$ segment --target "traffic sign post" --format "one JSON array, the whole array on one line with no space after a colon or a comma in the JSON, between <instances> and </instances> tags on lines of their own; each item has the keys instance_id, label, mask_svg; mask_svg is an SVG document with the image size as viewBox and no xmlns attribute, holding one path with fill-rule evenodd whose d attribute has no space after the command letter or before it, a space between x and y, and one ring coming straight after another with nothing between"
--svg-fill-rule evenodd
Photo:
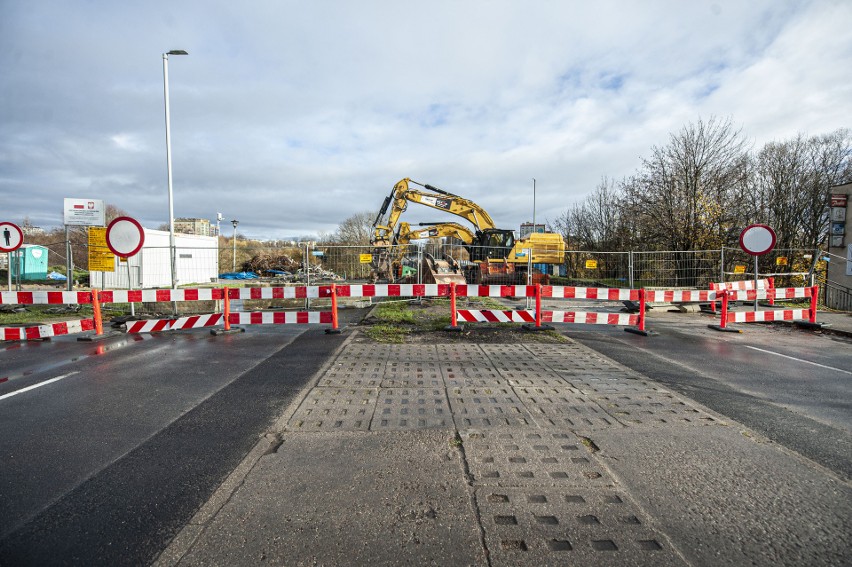
<instances>
[{"instance_id":1,"label":"traffic sign post","mask_svg":"<svg viewBox=\"0 0 852 567\"><path fill-rule=\"evenodd\" d=\"M12 253L20 248L23 243L23 232L18 226L10 222L0 222L0 252L7 252L7 269L8 291L12 291L12 278L11 274L12 268ZM20 272L20 259L16 265L19 274Z\"/></svg>"},{"instance_id":2,"label":"traffic sign post","mask_svg":"<svg viewBox=\"0 0 852 567\"><path fill-rule=\"evenodd\" d=\"M117 256L126 259L135 255L141 250L144 243L145 237L144 230L140 223L131 217L118 217L111 221L106 230L106 244L110 251ZM127 268L128 282L128 290L132 290L132 281L129 261L125 262ZM135 317L135 306L131 300L131 315Z\"/></svg>"},{"instance_id":3,"label":"traffic sign post","mask_svg":"<svg viewBox=\"0 0 852 567\"><path fill-rule=\"evenodd\" d=\"M758 281L759 277L758 266L758 257L769 253L775 246L777 239L776 234L772 228L767 225L761 224L752 224L745 228L740 234L739 241L741 249L754 257L754 270L755 290L758 290ZM754 306L754 310L758 311L758 303L757 294L755 294Z\"/></svg>"}]
</instances>

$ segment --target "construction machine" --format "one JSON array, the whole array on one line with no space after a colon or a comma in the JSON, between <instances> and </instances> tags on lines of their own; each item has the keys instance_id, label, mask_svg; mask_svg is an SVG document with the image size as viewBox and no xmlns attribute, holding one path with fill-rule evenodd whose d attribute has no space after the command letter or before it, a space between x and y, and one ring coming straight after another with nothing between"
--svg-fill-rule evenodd
<instances>
[{"instance_id":1,"label":"construction machine","mask_svg":"<svg viewBox=\"0 0 852 567\"><path fill-rule=\"evenodd\" d=\"M470 257L470 263L465 270L465 281L471 283L512 282L516 280L516 273L527 274L529 264L560 264L564 261L565 247L561 235L554 233L533 233L521 240L516 240L514 230L498 229L489 214L477 203L427 184L422 184L406 178L399 181L385 199L373 224L374 232L372 239L373 253L373 280L383 277L393 282L405 250L402 246L411 240L428 236L451 236L461 240ZM410 201L461 217L474 226L472 232L457 223L434 223L428 228L412 231L409 223L399 223L400 215L407 210ZM421 186L428 191L412 188L411 184ZM539 273L536 279L543 279Z\"/></svg>"}]
</instances>

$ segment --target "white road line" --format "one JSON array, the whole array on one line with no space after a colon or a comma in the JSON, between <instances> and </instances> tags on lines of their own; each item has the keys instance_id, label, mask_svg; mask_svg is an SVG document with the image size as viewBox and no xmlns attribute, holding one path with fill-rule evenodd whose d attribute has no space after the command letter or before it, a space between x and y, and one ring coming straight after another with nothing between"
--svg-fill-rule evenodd
<instances>
[{"instance_id":1,"label":"white road line","mask_svg":"<svg viewBox=\"0 0 852 567\"><path fill-rule=\"evenodd\" d=\"M774 352L751 346L745 346L751 349L796 361L839 372L847 374L852 375L852 372L845 370L801 359L778 353Z\"/></svg>"},{"instance_id":2,"label":"white road line","mask_svg":"<svg viewBox=\"0 0 852 567\"><path fill-rule=\"evenodd\" d=\"M6 399L19 394L38 388L63 379L68 377L79 373L79 371L75 371L45 381L10 393L0 396L0 400Z\"/></svg>"}]
</instances>

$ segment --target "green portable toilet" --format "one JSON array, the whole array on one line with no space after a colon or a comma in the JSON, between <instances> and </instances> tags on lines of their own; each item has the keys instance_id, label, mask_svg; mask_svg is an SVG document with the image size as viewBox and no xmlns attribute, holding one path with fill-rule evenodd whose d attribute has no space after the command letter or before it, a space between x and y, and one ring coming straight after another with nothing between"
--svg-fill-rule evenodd
<instances>
[{"instance_id":1,"label":"green portable toilet","mask_svg":"<svg viewBox=\"0 0 852 567\"><path fill-rule=\"evenodd\" d=\"M12 275L14 279L17 272L19 259L21 268L20 275L20 280L43 280L47 278L48 258L48 248L38 245L22 245L18 250L11 253L11 261Z\"/></svg>"}]
</instances>

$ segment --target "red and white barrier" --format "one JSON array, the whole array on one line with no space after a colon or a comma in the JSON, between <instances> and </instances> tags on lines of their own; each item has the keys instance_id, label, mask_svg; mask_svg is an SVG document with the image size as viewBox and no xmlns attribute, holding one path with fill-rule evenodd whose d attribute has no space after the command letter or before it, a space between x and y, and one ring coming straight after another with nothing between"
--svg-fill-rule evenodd
<instances>
[{"instance_id":1,"label":"red and white barrier","mask_svg":"<svg viewBox=\"0 0 852 567\"><path fill-rule=\"evenodd\" d=\"M222 322L223 314L216 314L192 316L170 319L128 321L126 324L126 332L131 333L146 333L163 331L206 327L218 325Z\"/></svg>"},{"instance_id":2,"label":"red and white barrier","mask_svg":"<svg viewBox=\"0 0 852 567\"><path fill-rule=\"evenodd\" d=\"M544 322L565 323L588 324L598 324L628 326L640 326L641 320L641 314L608 313L575 311L573 312L555 311L551 312L546 311L542 313L542 319Z\"/></svg>"},{"instance_id":3,"label":"red and white barrier","mask_svg":"<svg viewBox=\"0 0 852 567\"><path fill-rule=\"evenodd\" d=\"M639 301L639 289L607 288L586 288L553 286L542 286L542 297L549 298L580 299L618 301Z\"/></svg>"},{"instance_id":4,"label":"red and white barrier","mask_svg":"<svg viewBox=\"0 0 852 567\"><path fill-rule=\"evenodd\" d=\"M817 305L819 290L818 286L802 288L775 288L759 290L752 289L744 290L724 291L720 292L721 302L721 316L719 326L711 325L711 328L724 331L728 330L727 323L740 323L786 321L806 321L812 324L816 324ZM739 300L768 299L781 299L810 298L810 308L804 309L737 311L729 311L729 300Z\"/></svg>"},{"instance_id":5,"label":"red and white barrier","mask_svg":"<svg viewBox=\"0 0 852 567\"><path fill-rule=\"evenodd\" d=\"M5 291L0 293L0 304L15 305L52 304L92 304L92 293L88 291L75 292L63 291Z\"/></svg>"},{"instance_id":6,"label":"red and white barrier","mask_svg":"<svg viewBox=\"0 0 852 567\"><path fill-rule=\"evenodd\" d=\"M690 303L715 301L717 298L717 291L673 290L645 290L645 298L648 303Z\"/></svg>"},{"instance_id":7,"label":"red and white barrier","mask_svg":"<svg viewBox=\"0 0 852 567\"><path fill-rule=\"evenodd\" d=\"M630 326L638 326L638 333L645 334L645 290L609 288L585 288L535 285L527 286L474 286L450 284L451 312L451 321L450 330L458 330L458 319L467 322L509 322L534 323L537 329L542 328L542 322L553 323L599 324ZM630 314L578 311L574 312L560 311L543 311L541 302L544 297L552 299L558 298L619 301L640 301L640 314ZM472 288L475 293L485 292L490 297L535 297L536 301L535 310L506 311L502 310L459 310L456 306L456 296L471 295Z\"/></svg>"},{"instance_id":8,"label":"red and white barrier","mask_svg":"<svg viewBox=\"0 0 852 567\"><path fill-rule=\"evenodd\" d=\"M535 311L516 311L508 310L504 311L494 310L458 310L457 313L459 319L466 322L480 322L503 323L515 322L524 323L536 323Z\"/></svg>"},{"instance_id":9,"label":"red and white barrier","mask_svg":"<svg viewBox=\"0 0 852 567\"><path fill-rule=\"evenodd\" d=\"M27 340L38 340L56 336L72 334L87 331L91 331L95 329L95 323L93 319L85 319L81 320L69 321L27 327L0 327L0 341Z\"/></svg>"},{"instance_id":10,"label":"red and white barrier","mask_svg":"<svg viewBox=\"0 0 852 567\"><path fill-rule=\"evenodd\" d=\"M744 280L733 282L726 282L710 283L710 291L716 291L719 298L719 292L727 291L769 290L774 288L774 278L770 278L754 280ZM715 297L711 304L711 308L715 313L716 309Z\"/></svg>"},{"instance_id":11,"label":"red and white barrier","mask_svg":"<svg viewBox=\"0 0 852 567\"><path fill-rule=\"evenodd\" d=\"M224 288L189 288L187 289L162 289L140 290L119 290L103 291L99 292L100 301L106 303L170 302L201 301L222 300L224 296Z\"/></svg>"}]
</instances>

